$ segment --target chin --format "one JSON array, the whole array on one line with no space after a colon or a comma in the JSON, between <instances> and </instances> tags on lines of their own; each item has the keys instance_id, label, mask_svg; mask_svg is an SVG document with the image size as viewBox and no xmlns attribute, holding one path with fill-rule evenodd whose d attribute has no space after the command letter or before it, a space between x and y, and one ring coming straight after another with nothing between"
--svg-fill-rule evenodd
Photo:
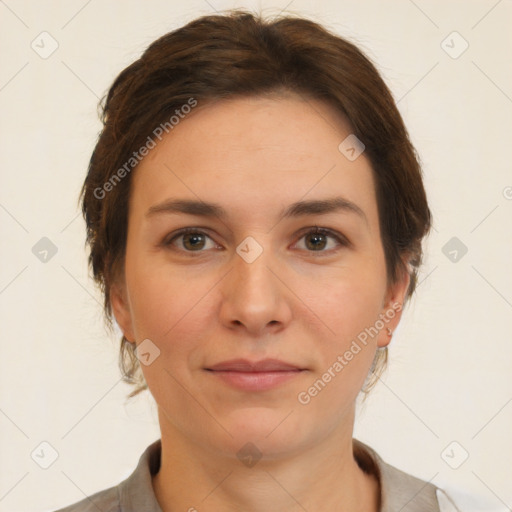
<instances>
[{"instance_id":1,"label":"chin","mask_svg":"<svg viewBox=\"0 0 512 512\"><path fill-rule=\"evenodd\" d=\"M302 421L300 427L296 422L298 418L294 418L293 408L276 408L254 407L240 409L232 413L224 420L219 421L233 437L224 436L230 445L230 449L237 451L249 442L255 445L263 454L276 455L295 449L305 441L299 438L304 432L305 423Z\"/></svg>"}]
</instances>

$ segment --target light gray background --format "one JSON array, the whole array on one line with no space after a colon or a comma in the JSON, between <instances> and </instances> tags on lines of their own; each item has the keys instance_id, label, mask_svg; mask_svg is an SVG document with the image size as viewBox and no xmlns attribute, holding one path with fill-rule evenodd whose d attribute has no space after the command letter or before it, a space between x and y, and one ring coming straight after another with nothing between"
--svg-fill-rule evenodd
<instances>
[{"instance_id":1,"label":"light gray background","mask_svg":"<svg viewBox=\"0 0 512 512\"><path fill-rule=\"evenodd\" d=\"M421 0L225 2L219 1L28 1L0 0L2 64L0 68L1 158L0 216L2 241L0 273L1 342L0 401L0 511L50 511L117 483L131 473L145 447L160 436L154 402L147 392L128 405L124 400L129 388L121 382L117 364L118 339L109 339L102 323L101 298L88 275L84 241L84 224L77 208L77 197L100 126L95 107L117 74L137 57L157 37L202 14L240 6L275 15L282 10L313 18L358 44L377 65L392 90L423 163L427 189L436 227L428 240L421 283L391 344L389 371L360 410L354 435L377 449L387 462L447 489L464 510L508 511L512 505L512 342L510 331L512 307L512 177L510 159L512 108L512 69L510 65L512 6L511 0L445 1ZM43 263L31 250L41 238L48 237L59 251ZM453 246L444 247L455 236L469 251L454 262ZM56 461L46 470L36 463L50 462L50 449L41 442L47 442L59 453ZM450 467L458 464L467 451L469 457L457 470ZM56 52L46 55L57 42Z\"/></svg>"}]
</instances>

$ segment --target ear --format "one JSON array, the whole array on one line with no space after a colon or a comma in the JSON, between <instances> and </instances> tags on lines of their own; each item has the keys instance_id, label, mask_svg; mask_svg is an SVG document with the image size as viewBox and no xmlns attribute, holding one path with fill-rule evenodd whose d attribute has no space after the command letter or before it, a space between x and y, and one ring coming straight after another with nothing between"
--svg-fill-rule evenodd
<instances>
[{"instance_id":1,"label":"ear","mask_svg":"<svg viewBox=\"0 0 512 512\"><path fill-rule=\"evenodd\" d=\"M410 275L409 271L404 269L397 281L389 286L383 306L380 317L384 325L377 337L377 346L380 348L386 347L390 342L393 335L389 335L388 327L392 334L397 327L400 321L407 292L410 282ZM410 267L406 264L407 269Z\"/></svg>"},{"instance_id":2,"label":"ear","mask_svg":"<svg viewBox=\"0 0 512 512\"><path fill-rule=\"evenodd\" d=\"M118 324L127 340L135 344L135 339L130 308L125 285L117 282L111 286L110 293L110 301L113 313Z\"/></svg>"}]
</instances>

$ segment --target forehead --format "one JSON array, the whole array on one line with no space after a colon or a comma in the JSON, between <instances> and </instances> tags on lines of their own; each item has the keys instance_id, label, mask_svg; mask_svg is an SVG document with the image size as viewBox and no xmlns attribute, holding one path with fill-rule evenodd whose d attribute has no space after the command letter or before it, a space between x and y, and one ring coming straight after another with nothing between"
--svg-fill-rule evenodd
<instances>
[{"instance_id":1,"label":"forehead","mask_svg":"<svg viewBox=\"0 0 512 512\"><path fill-rule=\"evenodd\" d=\"M284 169L286 165L285 155L293 166L289 169L297 169L296 164L303 160L321 163L338 156L341 134L351 134L350 125L344 117L328 104L317 100L309 99L291 93L284 96L259 96L219 100L198 106L175 127L161 146L173 146L175 159L185 158L203 162L204 167L210 159L229 158L231 168L238 162L239 169L249 169L251 162L246 158L241 158L245 154L253 156L260 152L260 159L268 156L274 160L274 168ZM276 160L277 154L282 157Z\"/></svg>"},{"instance_id":2,"label":"forehead","mask_svg":"<svg viewBox=\"0 0 512 512\"><path fill-rule=\"evenodd\" d=\"M290 204L301 199L313 199L340 195L360 204L370 218L376 211L374 185L371 166L364 153L354 161L349 160L339 149L340 144L351 132L349 123L329 105L318 100L304 99L295 94L281 97L253 97L222 100L198 107L182 119L144 159L134 172L131 203L137 208L147 208L170 197L188 198L231 205L234 210L252 209L252 216L263 215L274 203L280 211L284 204Z\"/></svg>"}]
</instances>

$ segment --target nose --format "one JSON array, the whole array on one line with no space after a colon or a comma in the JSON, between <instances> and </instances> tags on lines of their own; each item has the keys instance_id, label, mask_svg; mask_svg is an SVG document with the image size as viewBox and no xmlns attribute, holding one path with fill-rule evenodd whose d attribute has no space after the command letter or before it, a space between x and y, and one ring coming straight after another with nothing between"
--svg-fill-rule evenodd
<instances>
[{"instance_id":1,"label":"nose","mask_svg":"<svg viewBox=\"0 0 512 512\"><path fill-rule=\"evenodd\" d=\"M256 260L250 262L236 253L233 258L233 267L222 282L222 302L220 310L220 321L230 329L237 329L249 336L260 337L268 333L274 333L280 331L288 325L292 317L291 299L294 295L287 286L285 273L276 260L269 252L264 250Z\"/></svg>"}]
</instances>

